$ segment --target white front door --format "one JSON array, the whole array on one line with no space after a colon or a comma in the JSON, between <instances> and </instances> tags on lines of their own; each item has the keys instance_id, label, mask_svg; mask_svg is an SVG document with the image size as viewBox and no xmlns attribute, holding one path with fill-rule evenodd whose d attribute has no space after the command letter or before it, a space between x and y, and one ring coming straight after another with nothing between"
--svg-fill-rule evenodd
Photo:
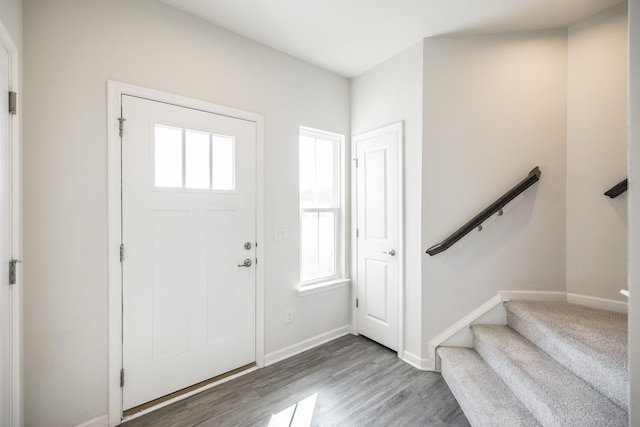
<instances>
[{"instance_id":1,"label":"white front door","mask_svg":"<svg viewBox=\"0 0 640 427\"><path fill-rule=\"evenodd\" d=\"M123 362L124 374L123 407L125 411L256 361L255 317L256 281L256 123L249 121L131 96L122 95L122 116L125 120L122 141L122 224Z\"/></svg>"},{"instance_id":2,"label":"white front door","mask_svg":"<svg viewBox=\"0 0 640 427\"><path fill-rule=\"evenodd\" d=\"M398 348L398 301L401 267L400 210L400 166L401 124L397 124L354 137L357 165L356 174L357 210L357 328L359 333L394 350Z\"/></svg>"},{"instance_id":3,"label":"white front door","mask_svg":"<svg viewBox=\"0 0 640 427\"><path fill-rule=\"evenodd\" d=\"M0 42L0 279L0 406L0 426L11 426L11 314L11 300L9 280L9 267L11 259L10 208L11 176L10 133L8 104L9 82L9 55Z\"/></svg>"}]
</instances>

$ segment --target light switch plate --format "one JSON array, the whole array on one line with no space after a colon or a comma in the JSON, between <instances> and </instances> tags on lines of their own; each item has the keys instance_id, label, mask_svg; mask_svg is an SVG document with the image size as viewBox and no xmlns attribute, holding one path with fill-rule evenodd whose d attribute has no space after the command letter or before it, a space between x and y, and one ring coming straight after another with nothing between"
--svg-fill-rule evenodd
<instances>
[{"instance_id":1,"label":"light switch plate","mask_svg":"<svg viewBox=\"0 0 640 427\"><path fill-rule=\"evenodd\" d=\"M274 226L274 232L273 236L274 240L286 240L288 237L288 233L287 226L283 225L278 225Z\"/></svg>"}]
</instances>

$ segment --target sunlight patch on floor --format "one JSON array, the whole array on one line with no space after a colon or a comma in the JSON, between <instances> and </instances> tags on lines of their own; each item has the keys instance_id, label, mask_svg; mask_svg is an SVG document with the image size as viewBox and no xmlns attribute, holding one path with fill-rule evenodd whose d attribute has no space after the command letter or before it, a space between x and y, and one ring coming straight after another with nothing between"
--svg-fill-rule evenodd
<instances>
[{"instance_id":1,"label":"sunlight patch on floor","mask_svg":"<svg viewBox=\"0 0 640 427\"><path fill-rule=\"evenodd\" d=\"M271 416L268 427L310 427L314 411L318 393L314 393L314 394L283 410Z\"/></svg>"}]
</instances>

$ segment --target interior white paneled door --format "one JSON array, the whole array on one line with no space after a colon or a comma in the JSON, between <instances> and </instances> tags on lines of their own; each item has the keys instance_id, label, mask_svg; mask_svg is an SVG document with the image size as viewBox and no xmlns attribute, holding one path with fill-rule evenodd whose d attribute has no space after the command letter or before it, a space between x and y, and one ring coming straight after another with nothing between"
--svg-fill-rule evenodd
<instances>
[{"instance_id":1,"label":"interior white paneled door","mask_svg":"<svg viewBox=\"0 0 640 427\"><path fill-rule=\"evenodd\" d=\"M11 303L9 279L9 266L11 258L10 208L11 170L9 112L8 107L9 79L9 56L0 42L0 279L0 371L0 426L11 426Z\"/></svg>"},{"instance_id":2,"label":"interior white paneled door","mask_svg":"<svg viewBox=\"0 0 640 427\"><path fill-rule=\"evenodd\" d=\"M256 287L255 263L256 227L256 126L254 122L125 95L122 99L122 116L125 120L122 141L122 238L124 253L122 286L123 300L123 365L124 369L123 410L129 409L235 369L255 362L255 309Z\"/></svg>"},{"instance_id":3,"label":"interior white paneled door","mask_svg":"<svg viewBox=\"0 0 640 427\"><path fill-rule=\"evenodd\" d=\"M394 350L398 348L398 298L400 282L400 215L400 173L399 162L401 138L401 123L363 134L354 138L357 162L356 176L357 206L357 296L358 300L357 317L357 325L358 333L366 336Z\"/></svg>"}]
</instances>

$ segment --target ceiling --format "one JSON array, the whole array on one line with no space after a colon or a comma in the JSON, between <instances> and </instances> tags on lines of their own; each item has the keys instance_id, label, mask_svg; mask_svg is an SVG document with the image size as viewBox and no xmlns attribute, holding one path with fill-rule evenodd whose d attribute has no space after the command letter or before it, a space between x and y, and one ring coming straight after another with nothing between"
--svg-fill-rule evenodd
<instances>
[{"instance_id":1,"label":"ceiling","mask_svg":"<svg viewBox=\"0 0 640 427\"><path fill-rule=\"evenodd\" d=\"M583 19L625 2L625 0L159 0L165 3L251 39L345 77L354 77L370 69L426 37L449 34L473 34L495 32L524 31L566 27Z\"/></svg>"}]
</instances>

